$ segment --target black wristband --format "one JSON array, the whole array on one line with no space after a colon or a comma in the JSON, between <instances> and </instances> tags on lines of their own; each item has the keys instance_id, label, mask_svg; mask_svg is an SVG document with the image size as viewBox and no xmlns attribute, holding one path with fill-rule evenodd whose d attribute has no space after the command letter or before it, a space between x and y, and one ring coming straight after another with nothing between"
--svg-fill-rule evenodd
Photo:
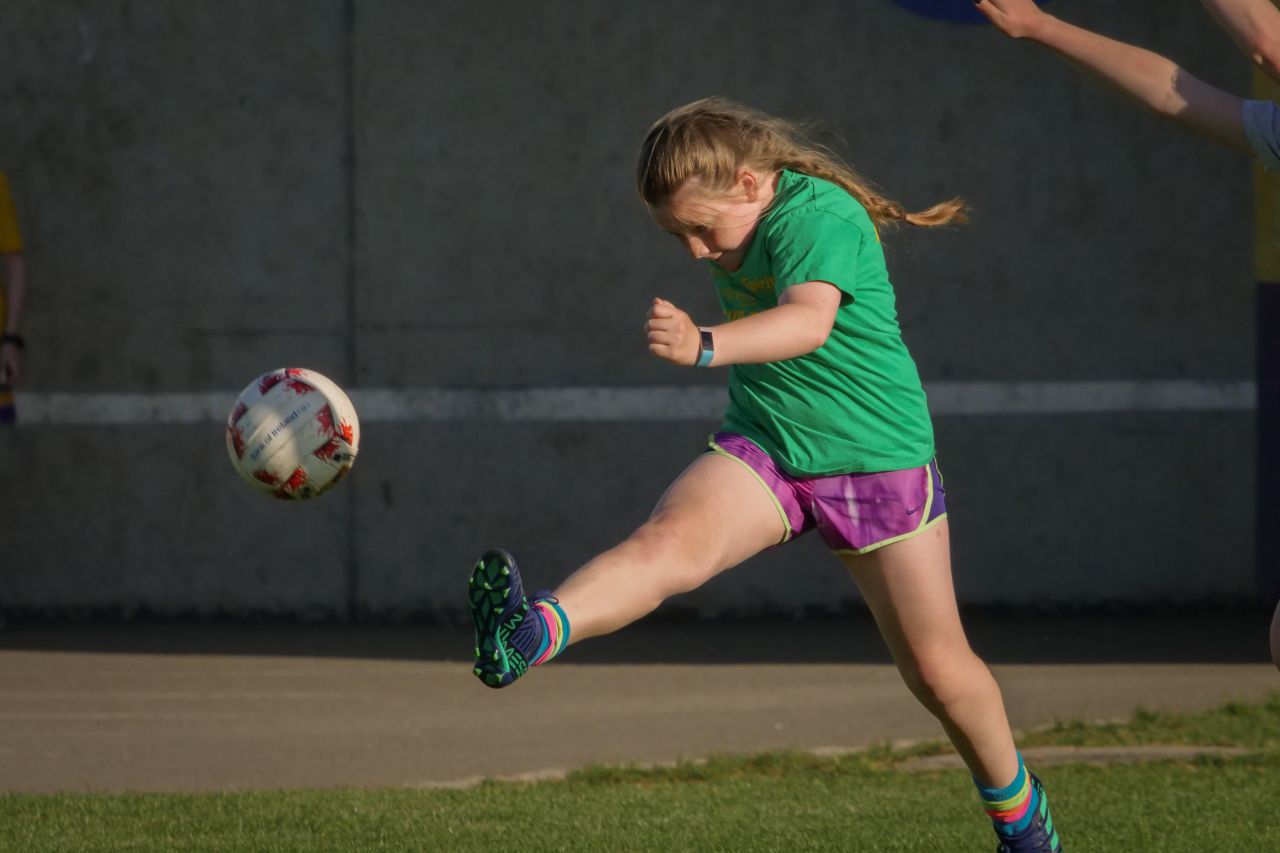
<instances>
[{"instance_id":1,"label":"black wristband","mask_svg":"<svg viewBox=\"0 0 1280 853\"><path fill-rule=\"evenodd\" d=\"M25 340L21 335L15 334L5 334L0 337L0 345L11 344L15 346L20 350L25 350Z\"/></svg>"},{"instance_id":2,"label":"black wristband","mask_svg":"<svg viewBox=\"0 0 1280 853\"><path fill-rule=\"evenodd\" d=\"M698 356L695 362L695 366L700 367L709 367L714 357L714 343L712 334L710 330L705 328L699 328L700 340L700 347Z\"/></svg>"}]
</instances>

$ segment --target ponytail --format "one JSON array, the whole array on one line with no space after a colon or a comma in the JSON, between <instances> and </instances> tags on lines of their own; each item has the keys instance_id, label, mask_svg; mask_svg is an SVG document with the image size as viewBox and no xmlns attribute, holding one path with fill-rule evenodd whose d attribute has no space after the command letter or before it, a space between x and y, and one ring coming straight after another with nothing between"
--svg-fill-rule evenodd
<instances>
[{"instance_id":1,"label":"ponytail","mask_svg":"<svg viewBox=\"0 0 1280 853\"><path fill-rule=\"evenodd\" d=\"M650 209L664 203L685 181L697 176L713 191L727 191L734 183L739 168L748 167L770 172L786 169L828 181L841 187L863 206L879 230L902 223L927 228L968 222L968 207L962 198L956 197L919 211L908 212L900 202L889 198L828 149L809 140L802 129L794 124L721 98L706 98L671 111L651 127L642 145L637 166L637 192Z\"/></svg>"}]
</instances>

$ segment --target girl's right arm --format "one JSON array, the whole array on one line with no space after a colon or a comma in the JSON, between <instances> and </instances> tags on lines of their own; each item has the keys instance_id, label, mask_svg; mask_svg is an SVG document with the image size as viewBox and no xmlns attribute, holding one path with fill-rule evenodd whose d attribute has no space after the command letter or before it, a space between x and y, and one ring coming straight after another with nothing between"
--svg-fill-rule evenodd
<instances>
[{"instance_id":1,"label":"girl's right arm","mask_svg":"<svg viewBox=\"0 0 1280 853\"><path fill-rule=\"evenodd\" d=\"M1202 0L1202 4L1213 15L1251 61L1276 81L1280 83L1280 11L1271 0Z\"/></svg>"},{"instance_id":2,"label":"girl's right arm","mask_svg":"<svg viewBox=\"0 0 1280 853\"><path fill-rule=\"evenodd\" d=\"M1150 51L1105 37L1063 21L1044 12L1031 0L980 0L977 6L999 29L1012 38L1028 39L1044 45L1089 74L1160 115L1226 145L1248 153L1254 153L1244 133L1241 116L1243 99L1204 83L1169 60Z\"/></svg>"},{"instance_id":3,"label":"girl's right arm","mask_svg":"<svg viewBox=\"0 0 1280 853\"><path fill-rule=\"evenodd\" d=\"M786 289L775 307L713 327L714 355L708 366L784 361L813 352L824 344L834 324L841 297L836 286L826 282L816 281L794 285ZM701 350L699 328L687 314L666 299L654 298L645 328L650 353L684 367L698 363Z\"/></svg>"}]
</instances>

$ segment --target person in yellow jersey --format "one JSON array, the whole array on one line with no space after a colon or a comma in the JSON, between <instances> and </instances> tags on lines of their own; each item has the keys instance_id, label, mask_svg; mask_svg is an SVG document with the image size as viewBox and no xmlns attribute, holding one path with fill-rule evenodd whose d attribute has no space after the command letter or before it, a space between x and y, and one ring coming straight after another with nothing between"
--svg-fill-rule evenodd
<instances>
[{"instance_id":1,"label":"person in yellow jersey","mask_svg":"<svg viewBox=\"0 0 1280 853\"><path fill-rule=\"evenodd\" d=\"M27 289L27 277L22 243L15 209L6 176L0 171L0 254L3 258L5 288L0 293L0 424L13 423L17 417L12 391L22 374L25 340L20 332Z\"/></svg>"},{"instance_id":2,"label":"person in yellow jersey","mask_svg":"<svg viewBox=\"0 0 1280 853\"><path fill-rule=\"evenodd\" d=\"M26 293L27 281L23 249L15 209L5 174L0 170L0 254L3 258L4 276L4 287L0 289L0 425L12 424L16 417L12 388L21 375L25 341L19 331ZM6 626L6 593L0 584L0 630Z\"/></svg>"}]
</instances>

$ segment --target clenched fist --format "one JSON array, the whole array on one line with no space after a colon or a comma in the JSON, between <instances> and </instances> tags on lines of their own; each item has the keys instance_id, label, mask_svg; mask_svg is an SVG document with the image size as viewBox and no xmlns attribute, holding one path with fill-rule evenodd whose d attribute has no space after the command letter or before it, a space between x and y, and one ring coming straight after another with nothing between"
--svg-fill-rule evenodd
<instances>
[{"instance_id":1,"label":"clenched fist","mask_svg":"<svg viewBox=\"0 0 1280 853\"><path fill-rule=\"evenodd\" d=\"M695 366L701 349L699 329L687 314L665 299L655 298L649 310L645 327L649 351L655 355L678 365Z\"/></svg>"}]
</instances>

